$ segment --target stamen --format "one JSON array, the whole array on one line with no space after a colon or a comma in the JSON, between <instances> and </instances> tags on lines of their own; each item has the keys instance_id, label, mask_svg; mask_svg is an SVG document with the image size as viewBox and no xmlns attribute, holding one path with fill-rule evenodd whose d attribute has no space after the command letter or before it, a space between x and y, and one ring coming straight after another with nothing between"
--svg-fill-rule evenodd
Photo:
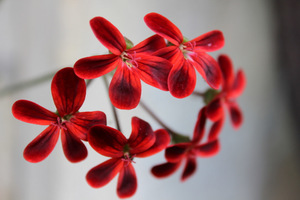
<instances>
[{"instance_id":1,"label":"stamen","mask_svg":"<svg viewBox=\"0 0 300 200\"><path fill-rule=\"evenodd\" d=\"M50 124L58 127L61 129L67 130L67 129L64 124L66 123L60 119L62 118L58 117L57 118L57 122L56 123L52 123Z\"/></svg>"},{"instance_id":2,"label":"stamen","mask_svg":"<svg viewBox=\"0 0 300 200\"><path fill-rule=\"evenodd\" d=\"M124 166L127 167L129 164L130 163L132 162L135 163L135 161L133 161L133 159L135 156L136 155L130 156L131 155L127 152L125 152L124 155L123 159L122 157L121 160L125 162Z\"/></svg>"}]
</instances>

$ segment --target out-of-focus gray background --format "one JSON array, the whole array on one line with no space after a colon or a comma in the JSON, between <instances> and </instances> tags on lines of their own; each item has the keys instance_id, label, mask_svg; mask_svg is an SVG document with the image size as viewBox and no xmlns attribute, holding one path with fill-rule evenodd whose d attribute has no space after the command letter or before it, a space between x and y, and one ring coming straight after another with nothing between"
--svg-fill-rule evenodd
<instances>
[{"instance_id":1,"label":"out-of-focus gray background","mask_svg":"<svg viewBox=\"0 0 300 200\"><path fill-rule=\"evenodd\" d=\"M244 113L245 121L240 130L236 131L231 127L228 117L221 138L222 150L217 156L207 159L198 159L198 168L196 174L183 184L179 180L183 168L169 178L159 180L150 175L149 171L153 165L164 162L163 153L145 159L135 159L135 167L138 178L138 189L132 199L150 199L179 200L183 199L236 200L279 200L284 199L295 200L299 198L300 178L299 155L299 138L295 118L299 105L295 99L297 95L290 85L292 77L285 73L294 63L283 62L285 58L299 53L284 51L286 40L279 40L289 29L283 26L287 20L282 14L296 9L299 3L291 4L287 7L281 7L279 1L255 0L187 0L183 1L177 0L114 0L110 1L98 0L83 1L75 0L47 0L43 1L33 0L1 0L0 5L0 89L25 81L34 79L56 71L67 66L71 66L80 58L87 56L106 53L106 49L95 38L89 26L89 20L96 16L103 16L113 23L122 33L136 43L153 34L143 22L143 16L150 12L157 12L167 17L179 27L184 35L191 39L214 29L222 30L225 36L226 44L224 48L211 54L215 57L221 53L226 53L232 58L235 68L244 68L247 78L247 89L238 101ZM115 191L117 178L101 189L93 189L85 182L85 175L89 169L108 159L89 149L89 157L79 164L71 164L64 158L60 140L51 155L41 163L33 164L26 162L22 156L24 147L46 127L23 123L13 118L11 111L12 104L19 99L31 100L55 112L50 91L50 80L13 94L1 96L0 101L1 110L0 115L0 200L10 200L107 199L118 199ZM160 91L144 84L142 98L145 103L159 115L166 124L181 133L192 135L198 111L203 105L202 100L194 96L179 100L172 97L169 93ZM95 80L88 89L86 101L81 109L83 111L101 110L107 114L109 125L115 126L104 86L102 80ZM131 116L137 116L150 122L154 129L161 128L141 107L128 111L120 111L122 130L127 137L131 130L130 124ZM201 91L208 87L198 74L197 90ZM291 92L295 96L290 100ZM277 11L286 10L282 13Z\"/></svg>"}]
</instances>

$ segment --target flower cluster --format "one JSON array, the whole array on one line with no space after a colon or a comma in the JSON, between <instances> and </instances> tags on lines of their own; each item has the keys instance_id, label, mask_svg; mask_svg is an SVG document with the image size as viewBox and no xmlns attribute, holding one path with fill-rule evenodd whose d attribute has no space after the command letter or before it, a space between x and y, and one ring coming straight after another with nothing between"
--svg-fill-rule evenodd
<instances>
[{"instance_id":1,"label":"flower cluster","mask_svg":"<svg viewBox=\"0 0 300 200\"><path fill-rule=\"evenodd\" d=\"M123 36L115 26L103 17L96 17L90 20L90 25L97 39L109 50L108 54L98 55L82 58L75 62L74 67L63 68L56 73L52 80L51 89L53 100L57 110L53 112L33 102L26 100L17 100L12 107L12 112L15 118L25 122L41 125L47 125L46 129L35 138L25 149L23 155L26 160L34 163L39 162L47 158L54 148L60 135L64 154L69 161L74 163L84 160L88 154L84 141L100 154L110 159L94 167L87 173L86 178L89 185L96 188L106 185L118 174L117 195L121 198L131 197L137 190L137 178L133 164L135 157L148 157L165 150L166 163L154 166L151 171L154 176L160 178L169 176L179 168L182 162L186 163L180 180L185 180L195 173L197 164L197 157L208 157L216 155L220 150L220 141L219 136L225 120L224 107L228 108L234 128L239 128L243 121L242 113L236 102L236 98L243 92L246 82L244 72L240 69L235 76L230 58L226 55L220 55L217 61L206 52L216 51L224 46L224 38L222 32L218 30L214 30L190 40L184 37L179 29L167 18L157 13L149 13L144 17L145 24L156 33L134 46L130 40ZM114 108L129 110L137 107L141 100L141 80L147 84L164 91L168 91L176 98L184 98L194 93L196 85L196 70L211 88L199 96L204 97L206 105L200 109L192 138L176 133L162 123L155 114L144 107L146 111L164 127L154 132L149 123L137 117L132 117L132 132L128 139L124 136L119 128L115 129L106 124L106 114L100 111L78 112L84 102L87 85L85 79L92 79L113 74L108 88L110 101ZM204 133L209 120L211 125L208 134ZM115 115L115 120L119 119Z\"/></svg>"}]
</instances>

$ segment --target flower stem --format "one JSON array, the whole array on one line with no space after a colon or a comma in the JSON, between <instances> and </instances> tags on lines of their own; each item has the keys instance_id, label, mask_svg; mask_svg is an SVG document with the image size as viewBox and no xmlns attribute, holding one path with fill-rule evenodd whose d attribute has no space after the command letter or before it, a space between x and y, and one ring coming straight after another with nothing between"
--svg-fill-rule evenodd
<instances>
[{"instance_id":1,"label":"flower stem","mask_svg":"<svg viewBox=\"0 0 300 200\"><path fill-rule=\"evenodd\" d=\"M205 93L197 91L195 91L191 94L203 97L205 97Z\"/></svg>"},{"instance_id":2,"label":"flower stem","mask_svg":"<svg viewBox=\"0 0 300 200\"><path fill-rule=\"evenodd\" d=\"M111 102L110 100L110 103L113 113L116 124L116 126L117 130L121 131L120 126L119 120L116 108L115 108ZM108 93L109 91L109 85L108 80L106 76L107 75L103 75L103 79L105 84L105 86L107 90Z\"/></svg>"},{"instance_id":3,"label":"flower stem","mask_svg":"<svg viewBox=\"0 0 300 200\"><path fill-rule=\"evenodd\" d=\"M34 86L44 82L52 79L56 72L57 71L55 71L37 78L27 81L26 81L9 86L0 90L0 98L14 93L20 91L24 89L27 89Z\"/></svg>"},{"instance_id":4,"label":"flower stem","mask_svg":"<svg viewBox=\"0 0 300 200\"><path fill-rule=\"evenodd\" d=\"M168 131L172 138L172 143L174 144L182 142L188 142L190 141L189 137L182 135L178 133L177 133L170 128L161 121L151 110L147 105L146 107L146 104L141 101L140 100L140 104L143 108L143 109L147 111L151 116L152 117L165 129Z\"/></svg>"}]
</instances>

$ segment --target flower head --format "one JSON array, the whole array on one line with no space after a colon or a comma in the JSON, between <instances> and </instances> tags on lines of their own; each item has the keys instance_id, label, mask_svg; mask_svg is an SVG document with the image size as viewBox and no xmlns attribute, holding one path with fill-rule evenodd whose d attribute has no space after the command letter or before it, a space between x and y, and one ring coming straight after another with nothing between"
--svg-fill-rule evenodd
<instances>
[{"instance_id":1,"label":"flower head","mask_svg":"<svg viewBox=\"0 0 300 200\"><path fill-rule=\"evenodd\" d=\"M205 112L206 108L204 107L199 113L197 121L195 127L192 140L189 142L175 144L168 147L165 152L165 157L168 162L158 165L154 166L151 171L153 175L159 178L167 177L172 174L180 167L181 163L185 162L185 166L181 178L182 181L184 181L188 178L195 173L197 165L197 157L209 157L214 155L218 153L220 149L220 145L217 136L220 130L220 124L215 123L209 133L207 142L202 142L205 132L206 116Z\"/></svg>"},{"instance_id":2,"label":"flower head","mask_svg":"<svg viewBox=\"0 0 300 200\"><path fill-rule=\"evenodd\" d=\"M202 35L190 41L186 41L181 32L172 22L160 14L154 13L149 13L144 18L145 22L149 28L159 35L168 40L172 45L169 46L157 51L154 55L160 56L169 60L173 65L168 78L168 82L170 93L177 98L183 98L189 96L194 90L196 83L196 77L195 68L212 88L217 89L221 82L221 73L217 63L213 58L205 52L208 52L217 50L224 46L224 38L221 31L215 30Z\"/></svg>"},{"instance_id":3,"label":"flower head","mask_svg":"<svg viewBox=\"0 0 300 200\"><path fill-rule=\"evenodd\" d=\"M220 119L225 117L224 107L227 107L229 112L232 124L235 129L239 128L243 121L243 116L241 110L236 102L237 97L241 95L245 88L246 84L246 78L244 73L241 69L237 71L236 75L234 75L234 71L232 62L230 58L226 55L220 55L218 59L219 65L221 69L223 77L222 88L219 94L217 94L213 100L208 104L207 109L207 115L211 120L216 121L220 120Z\"/></svg>"},{"instance_id":4,"label":"flower head","mask_svg":"<svg viewBox=\"0 0 300 200\"><path fill-rule=\"evenodd\" d=\"M165 91L168 90L167 80L172 64L166 60L160 57L151 55L151 53L165 46L166 46L164 39L157 35L148 38L130 49L126 49L126 42L123 36L118 29L103 17L95 17L90 22L91 27L95 35L100 42L109 49L112 54L94 56L83 58L77 61L74 66L76 74L80 77L86 79L91 79L99 77L108 73L117 68L109 87L109 96L113 105L118 108L123 109L133 109L138 105L141 95L141 80L150 85Z\"/></svg>"},{"instance_id":5,"label":"flower head","mask_svg":"<svg viewBox=\"0 0 300 200\"><path fill-rule=\"evenodd\" d=\"M164 149L170 143L170 138L167 131L163 129L160 129L154 132L148 123L136 117L132 117L132 132L128 140L119 130L103 125L98 125L91 128L88 134L89 142L92 148L100 154L112 158L92 168L86 175L87 182L93 187L98 188L107 184L119 173L117 188L117 193L120 198L124 198L132 196L136 192L137 186L137 180L135 171L132 163L135 157L148 157Z\"/></svg>"},{"instance_id":6,"label":"flower head","mask_svg":"<svg viewBox=\"0 0 300 200\"><path fill-rule=\"evenodd\" d=\"M90 127L97 124L106 124L106 117L104 113L99 111L89 112L78 112L84 101L86 93L86 88L85 81L76 76L73 69L71 67L62 69L56 73L52 81L51 90L54 103L57 109L56 113L52 112L33 102L26 100L19 100L14 103L12 108L12 112L15 118L28 123L43 125L48 125L48 127L33 140L25 149L23 155L26 160L30 162L39 162L45 159L53 150L58 140L60 131L64 154L70 162L78 162L87 157L87 149L81 140L87 141L87 132Z\"/></svg>"}]
</instances>

